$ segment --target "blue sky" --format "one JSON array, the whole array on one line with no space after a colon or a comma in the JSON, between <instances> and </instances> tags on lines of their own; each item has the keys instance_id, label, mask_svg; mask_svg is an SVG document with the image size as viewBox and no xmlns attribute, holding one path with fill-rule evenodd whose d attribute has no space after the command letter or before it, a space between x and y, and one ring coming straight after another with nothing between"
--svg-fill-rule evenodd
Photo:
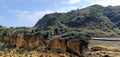
<instances>
[{"instance_id":1,"label":"blue sky","mask_svg":"<svg viewBox=\"0 0 120 57\"><path fill-rule=\"evenodd\" d=\"M0 0L0 25L6 26L8 27L12 26L15 27L22 26L26 26L30 27L34 26L36 22L46 14L56 12L67 12L71 10L77 9L78 8L82 8L95 4L99 4L105 6L111 5L114 6L120 5L120 0Z\"/></svg>"}]
</instances>

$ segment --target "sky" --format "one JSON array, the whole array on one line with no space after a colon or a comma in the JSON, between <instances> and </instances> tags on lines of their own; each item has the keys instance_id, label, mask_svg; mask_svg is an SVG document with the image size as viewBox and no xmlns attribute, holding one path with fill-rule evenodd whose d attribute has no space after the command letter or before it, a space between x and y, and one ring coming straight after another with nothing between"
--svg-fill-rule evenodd
<instances>
[{"instance_id":1,"label":"sky","mask_svg":"<svg viewBox=\"0 0 120 57\"><path fill-rule=\"evenodd\" d=\"M66 12L77 9L77 8L81 8L79 9L92 5L97 4L105 6L109 6L109 5L113 6L117 6L120 5L120 0L0 0L0 25L8 27L12 27L10 26L15 27L22 26L33 27L39 19L40 19L46 14L57 12L62 13L62 12Z\"/></svg>"}]
</instances>

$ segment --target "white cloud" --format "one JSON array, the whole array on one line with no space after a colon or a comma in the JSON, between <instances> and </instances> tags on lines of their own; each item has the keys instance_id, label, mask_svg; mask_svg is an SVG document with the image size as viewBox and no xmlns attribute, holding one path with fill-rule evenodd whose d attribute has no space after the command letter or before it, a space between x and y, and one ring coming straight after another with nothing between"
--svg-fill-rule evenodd
<instances>
[{"instance_id":1,"label":"white cloud","mask_svg":"<svg viewBox=\"0 0 120 57\"><path fill-rule=\"evenodd\" d=\"M91 2L91 5L96 4L97 4L105 6L109 6L110 5L115 6L120 5L120 0L88 0L86 1Z\"/></svg>"},{"instance_id":2,"label":"white cloud","mask_svg":"<svg viewBox=\"0 0 120 57\"><path fill-rule=\"evenodd\" d=\"M43 11L39 10L33 11L27 11L13 10L9 12L13 12L17 18L25 21L32 22L36 21L41 18L46 14L57 12L62 13L63 12L67 12L71 10L77 9L77 7L72 6L70 7L58 8L59 9L51 10L47 10Z\"/></svg>"},{"instance_id":3,"label":"white cloud","mask_svg":"<svg viewBox=\"0 0 120 57\"><path fill-rule=\"evenodd\" d=\"M26 26L31 26L35 25L36 22L41 18L43 18L41 17L45 15L46 14L51 13L53 12L48 10L44 11L40 11L38 10L31 12L33 11L27 11L15 10L13 10L9 12L12 12L15 17L16 17L17 21L20 25L21 27L21 25Z\"/></svg>"},{"instance_id":4,"label":"white cloud","mask_svg":"<svg viewBox=\"0 0 120 57\"><path fill-rule=\"evenodd\" d=\"M80 0L69 0L68 3L69 4L74 4L80 2Z\"/></svg>"},{"instance_id":5,"label":"white cloud","mask_svg":"<svg viewBox=\"0 0 120 57\"><path fill-rule=\"evenodd\" d=\"M24 22L25 25L29 23L30 26L33 25L41 18L46 14L57 12L62 13L63 12L67 12L71 10L77 9L77 7L72 7L74 6L70 7L65 7L61 8L63 7L57 9L51 10L47 10L43 11L39 10L32 11L28 11L14 10L9 11L11 12L15 15L14 16L18 17L15 19L19 19L17 20L23 24Z\"/></svg>"},{"instance_id":6,"label":"white cloud","mask_svg":"<svg viewBox=\"0 0 120 57\"><path fill-rule=\"evenodd\" d=\"M51 13L53 12L48 10L44 11L33 11L35 12L27 11L22 11L16 10L15 13L16 11L15 16L16 14L17 18L28 22L35 22L36 21L44 15L50 13Z\"/></svg>"},{"instance_id":7,"label":"white cloud","mask_svg":"<svg viewBox=\"0 0 120 57\"><path fill-rule=\"evenodd\" d=\"M79 7L73 6L69 6L71 7L62 7L55 10L54 12L68 12L68 11L77 9Z\"/></svg>"}]
</instances>

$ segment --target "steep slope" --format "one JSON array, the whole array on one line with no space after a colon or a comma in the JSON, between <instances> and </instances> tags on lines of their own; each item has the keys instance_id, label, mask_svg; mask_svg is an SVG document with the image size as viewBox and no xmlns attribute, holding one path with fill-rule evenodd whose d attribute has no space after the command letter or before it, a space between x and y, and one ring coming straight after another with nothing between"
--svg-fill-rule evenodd
<instances>
[{"instance_id":1,"label":"steep slope","mask_svg":"<svg viewBox=\"0 0 120 57\"><path fill-rule=\"evenodd\" d=\"M106 31L107 30L108 32L113 30L115 28L120 28L120 13L119 15L120 11L120 6L112 6L104 7L100 5L94 5L81 9L71 10L70 12L64 13L57 13L47 14L41 19L36 23L34 27L39 28L45 30L51 28L49 27L60 28L69 28L74 29L72 28L76 29L80 29L78 30L84 29L88 29L93 30L98 29L102 31Z\"/></svg>"},{"instance_id":2,"label":"steep slope","mask_svg":"<svg viewBox=\"0 0 120 57\"><path fill-rule=\"evenodd\" d=\"M64 15L65 17L65 14L63 13L51 13L53 14L48 14L46 15L36 23L35 27L40 28L44 30L44 29L48 29L49 26L59 26L57 25L62 26L61 21L61 19L65 19Z\"/></svg>"},{"instance_id":3,"label":"steep slope","mask_svg":"<svg viewBox=\"0 0 120 57\"><path fill-rule=\"evenodd\" d=\"M119 19L120 15L120 6L110 6L106 7L103 11L103 14L109 18L110 20L116 24L116 26L120 28L120 17Z\"/></svg>"},{"instance_id":4,"label":"steep slope","mask_svg":"<svg viewBox=\"0 0 120 57\"><path fill-rule=\"evenodd\" d=\"M101 27L113 28L111 27L114 25L107 17L102 14L102 12L104 8L104 7L98 5L94 5L83 9L77 10L76 9L77 14L71 14L71 16L66 19L68 21L63 21L67 26L72 27L84 28L95 29L103 29ZM76 12L71 12L74 13ZM69 14L71 13L66 13Z\"/></svg>"}]
</instances>

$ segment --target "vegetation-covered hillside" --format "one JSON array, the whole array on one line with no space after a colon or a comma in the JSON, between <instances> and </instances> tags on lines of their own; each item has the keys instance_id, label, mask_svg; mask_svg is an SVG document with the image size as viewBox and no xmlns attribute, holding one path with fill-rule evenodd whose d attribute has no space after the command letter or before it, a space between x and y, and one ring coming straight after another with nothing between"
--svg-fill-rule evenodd
<instances>
[{"instance_id":1,"label":"vegetation-covered hillside","mask_svg":"<svg viewBox=\"0 0 120 57\"><path fill-rule=\"evenodd\" d=\"M38 28L43 30L52 29L53 29L53 30L57 28L57 29L62 30L62 29L65 30L63 29L71 30L75 30L85 33L89 33L94 35L97 34L95 35L100 34L116 34L114 35L120 34L119 31L120 31L119 27L120 29L120 17L119 19L120 15L120 6L112 6L104 7L100 5L94 5L81 9L71 10L70 12L64 13L57 13L57 12L55 13L47 14L35 24L34 28Z\"/></svg>"}]
</instances>

